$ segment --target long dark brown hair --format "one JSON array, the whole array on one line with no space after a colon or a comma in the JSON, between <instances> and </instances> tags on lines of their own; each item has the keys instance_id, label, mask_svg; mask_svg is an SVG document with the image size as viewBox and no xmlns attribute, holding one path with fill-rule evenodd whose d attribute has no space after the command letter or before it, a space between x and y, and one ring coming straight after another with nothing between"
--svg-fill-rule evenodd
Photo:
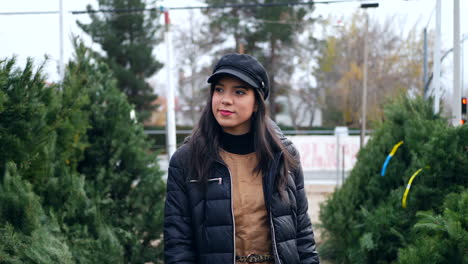
<instances>
[{"instance_id":1,"label":"long dark brown hair","mask_svg":"<svg viewBox=\"0 0 468 264\"><path fill-rule=\"evenodd\" d=\"M251 88L254 92L257 105L257 111L252 114L251 121L251 129L254 139L254 146L258 162L254 172L260 172L264 175L268 174L270 163L274 158L274 153L278 152L282 152L282 161L280 173L276 179L276 186L282 197L283 191L286 184L289 171L295 169L298 164L292 155L283 145L272 123L267 114L265 102L262 95L255 88ZM189 141L191 152L191 177L201 182L206 183L209 175L209 171L216 162L223 162L219 154L220 140L222 129L215 118L212 109L212 99L215 83L212 83L210 91L210 95L208 98L197 127L195 128Z\"/></svg>"}]
</instances>

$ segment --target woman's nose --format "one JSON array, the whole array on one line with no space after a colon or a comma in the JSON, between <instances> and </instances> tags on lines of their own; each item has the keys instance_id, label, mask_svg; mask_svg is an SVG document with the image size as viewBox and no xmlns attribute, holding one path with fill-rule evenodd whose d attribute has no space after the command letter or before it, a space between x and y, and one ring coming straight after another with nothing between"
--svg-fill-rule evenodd
<instances>
[{"instance_id":1,"label":"woman's nose","mask_svg":"<svg viewBox=\"0 0 468 264\"><path fill-rule=\"evenodd\" d=\"M222 104L232 104L232 100L230 96L228 95L224 95L221 101Z\"/></svg>"}]
</instances>

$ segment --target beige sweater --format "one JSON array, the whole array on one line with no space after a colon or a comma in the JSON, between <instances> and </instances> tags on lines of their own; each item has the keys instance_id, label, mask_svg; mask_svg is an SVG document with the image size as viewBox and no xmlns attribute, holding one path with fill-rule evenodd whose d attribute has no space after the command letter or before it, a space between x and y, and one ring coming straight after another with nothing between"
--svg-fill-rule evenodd
<instances>
[{"instance_id":1,"label":"beige sweater","mask_svg":"<svg viewBox=\"0 0 468 264\"><path fill-rule=\"evenodd\" d=\"M236 255L241 256L247 256L250 254L271 254L271 240L269 223L264 197L262 178L261 173L254 173L253 170L257 164L257 159L255 153L243 155L235 154L221 150L220 155L228 167L232 178L232 191L233 207L235 223L235 236Z\"/></svg>"}]
</instances>

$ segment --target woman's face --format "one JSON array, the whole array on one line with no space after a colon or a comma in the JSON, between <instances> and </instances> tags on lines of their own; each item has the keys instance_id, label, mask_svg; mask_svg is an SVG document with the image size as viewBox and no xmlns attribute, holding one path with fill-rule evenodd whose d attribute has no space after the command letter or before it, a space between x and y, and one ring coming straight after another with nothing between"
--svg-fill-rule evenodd
<instances>
[{"instance_id":1,"label":"woman's face","mask_svg":"<svg viewBox=\"0 0 468 264\"><path fill-rule=\"evenodd\" d=\"M250 120L254 111L256 111L257 105L256 107L255 96L253 88L246 83L234 77L227 76L220 79L215 85L212 97L212 111L216 120L226 133L237 135L249 133L251 124Z\"/></svg>"}]
</instances>

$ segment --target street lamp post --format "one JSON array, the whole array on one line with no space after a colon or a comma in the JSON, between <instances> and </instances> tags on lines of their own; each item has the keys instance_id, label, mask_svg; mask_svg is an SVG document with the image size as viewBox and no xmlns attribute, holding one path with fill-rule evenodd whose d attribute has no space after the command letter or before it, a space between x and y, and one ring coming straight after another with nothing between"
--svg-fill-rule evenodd
<instances>
[{"instance_id":1,"label":"street lamp post","mask_svg":"<svg viewBox=\"0 0 468 264\"><path fill-rule=\"evenodd\" d=\"M441 61L440 46L441 48L441 0L436 0L436 24L435 28L436 30L434 48L434 53L433 74L434 84L433 88L434 94L434 111L437 115L439 112L440 96L441 92L440 89Z\"/></svg>"},{"instance_id":2,"label":"street lamp post","mask_svg":"<svg viewBox=\"0 0 468 264\"><path fill-rule=\"evenodd\" d=\"M454 0L454 35L453 42L454 48L453 46L454 54L453 58L454 60L454 71L453 75L454 77L453 82L452 117L452 122L454 126L460 125L461 120L462 122L461 109L461 104L459 103L461 98L461 52L460 29L460 0Z\"/></svg>"},{"instance_id":3,"label":"street lamp post","mask_svg":"<svg viewBox=\"0 0 468 264\"><path fill-rule=\"evenodd\" d=\"M62 0L59 0L59 49L60 47L59 56L59 72L60 78L59 82L61 86L62 87L64 79L64 73L65 69L64 62L64 29L63 16L64 12L63 8L63 4Z\"/></svg>"},{"instance_id":4,"label":"street lamp post","mask_svg":"<svg viewBox=\"0 0 468 264\"><path fill-rule=\"evenodd\" d=\"M172 77L172 40L170 28L170 21L169 12L167 9L161 8L164 12L166 29L165 30L166 56L167 78L167 114L166 125L167 137L166 135L167 142L167 146L168 162L170 159L176 150L176 137L175 114L175 102L174 89Z\"/></svg>"},{"instance_id":5,"label":"street lamp post","mask_svg":"<svg viewBox=\"0 0 468 264\"><path fill-rule=\"evenodd\" d=\"M365 13L365 24L364 47L364 51L363 74L363 80L362 103L362 109L361 122L360 143L360 147L361 149L364 145L366 125L367 98L367 75L368 53L368 43L367 39L368 31L368 15L366 11ZM379 6L379 4L377 3L368 3L366 4L361 4L361 8L367 9L368 8L375 8Z\"/></svg>"}]
</instances>

